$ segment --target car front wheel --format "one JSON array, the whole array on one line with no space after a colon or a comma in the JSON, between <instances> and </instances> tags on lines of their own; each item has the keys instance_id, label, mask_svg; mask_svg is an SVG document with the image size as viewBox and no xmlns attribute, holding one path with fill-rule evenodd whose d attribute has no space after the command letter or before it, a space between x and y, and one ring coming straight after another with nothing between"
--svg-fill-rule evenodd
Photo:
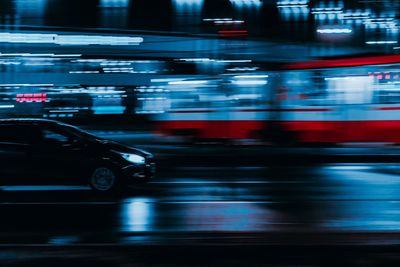
<instances>
[{"instance_id":1,"label":"car front wheel","mask_svg":"<svg viewBox=\"0 0 400 267\"><path fill-rule=\"evenodd\" d=\"M108 167L97 167L92 173L89 184L93 190L99 193L107 193L116 192L119 188L120 190L120 181L118 180L118 176L116 172L112 169Z\"/></svg>"}]
</instances>

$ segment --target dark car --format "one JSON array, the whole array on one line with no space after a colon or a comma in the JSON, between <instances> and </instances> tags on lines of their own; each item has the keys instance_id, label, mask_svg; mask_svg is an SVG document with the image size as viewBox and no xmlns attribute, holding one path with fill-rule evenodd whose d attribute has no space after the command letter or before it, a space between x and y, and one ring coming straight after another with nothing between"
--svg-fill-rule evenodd
<instances>
[{"instance_id":1,"label":"dark car","mask_svg":"<svg viewBox=\"0 0 400 267\"><path fill-rule=\"evenodd\" d=\"M155 168L153 155L145 151L127 146L116 142L100 138L90 134L73 126L51 120L29 119L7 119L0 121L0 185L52 185L56 184L71 185L90 185L92 189L98 192L116 192L125 189L129 185L145 183L154 176Z\"/></svg>"}]
</instances>

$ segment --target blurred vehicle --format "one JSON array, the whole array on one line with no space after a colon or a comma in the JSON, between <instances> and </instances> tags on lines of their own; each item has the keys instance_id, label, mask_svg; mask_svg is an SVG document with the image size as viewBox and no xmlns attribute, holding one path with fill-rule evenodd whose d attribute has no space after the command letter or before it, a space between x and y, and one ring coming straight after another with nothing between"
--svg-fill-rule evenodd
<instances>
[{"instance_id":1,"label":"blurred vehicle","mask_svg":"<svg viewBox=\"0 0 400 267\"><path fill-rule=\"evenodd\" d=\"M384 56L368 56L353 58L339 58L287 64L281 76L281 85L275 93L277 112L276 118L284 131L292 133L292 137L298 142L307 143L335 143L358 142L381 142L400 143L400 59L400 55L386 55Z\"/></svg>"},{"instance_id":2,"label":"blurred vehicle","mask_svg":"<svg viewBox=\"0 0 400 267\"><path fill-rule=\"evenodd\" d=\"M119 192L128 186L147 182L152 178L155 172L155 166L153 155L145 151L123 145L119 143L97 137L70 125L50 120L34 119L5 119L0 121L0 184L5 185L52 185L56 184L71 185L89 185L95 191L102 193Z\"/></svg>"},{"instance_id":3,"label":"blurred vehicle","mask_svg":"<svg viewBox=\"0 0 400 267\"><path fill-rule=\"evenodd\" d=\"M382 142L400 143L400 55L385 55L383 56L367 56L351 58L337 58L287 64L281 65L280 69L267 72L255 72L232 75L225 75L221 80L215 81L205 79L201 80L171 82L167 85L168 91L165 95L166 109L155 116L158 131L164 134L185 136L195 140L245 140L249 139L276 142L277 140L292 143L313 143Z\"/></svg>"},{"instance_id":4,"label":"blurred vehicle","mask_svg":"<svg viewBox=\"0 0 400 267\"><path fill-rule=\"evenodd\" d=\"M157 125L156 130L163 134L184 136L194 140L215 140L261 139L263 130L265 126L266 117L265 110L271 108L270 98L271 98L272 83L267 82L269 75L265 74L259 74L257 75L235 75L227 76L217 80L213 79L193 80L180 81L169 83L167 87L166 99L165 112L161 112L154 116Z\"/></svg>"}]
</instances>

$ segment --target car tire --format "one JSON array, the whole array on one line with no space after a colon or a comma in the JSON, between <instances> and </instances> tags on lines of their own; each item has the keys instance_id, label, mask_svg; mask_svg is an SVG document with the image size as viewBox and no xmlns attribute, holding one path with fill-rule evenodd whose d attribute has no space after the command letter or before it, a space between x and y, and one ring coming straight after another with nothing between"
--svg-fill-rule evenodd
<instances>
[{"instance_id":1,"label":"car tire","mask_svg":"<svg viewBox=\"0 0 400 267\"><path fill-rule=\"evenodd\" d=\"M100 166L95 168L92 172L90 177L89 184L93 191L100 194L111 194L118 193L122 191L122 183L118 174L114 169L108 166Z\"/></svg>"}]
</instances>

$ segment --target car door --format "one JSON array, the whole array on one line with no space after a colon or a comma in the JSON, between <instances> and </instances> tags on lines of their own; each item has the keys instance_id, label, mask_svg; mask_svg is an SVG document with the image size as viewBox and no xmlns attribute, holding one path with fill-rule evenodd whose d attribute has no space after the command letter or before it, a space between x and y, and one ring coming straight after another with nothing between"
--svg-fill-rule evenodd
<instances>
[{"instance_id":1,"label":"car door","mask_svg":"<svg viewBox=\"0 0 400 267\"><path fill-rule=\"evenodd\" d=\"M75 136L56 127L49 126L41 127L39 129L39 140L36 142L35 147L30 153L30 157L35 164L35 169L37 173L42 173L40 184L45 184L49 185L54 184L80 184L86 173L86 165L88 154L87 146L82 140L78 140Z\"/></svg>"},{"instance_id":2,"label":"car door","mask_svg":"<svg viewBox=\"0 0 400 267\"><path fill-rule=\"evenodd\" d=\"M0 184L15 185L20 185L25 183L25 180L31 170L31 163L28 157L28 153L31 147L31 132L26 130L25 128L20 125L10 124L2 124L0 127Z\"/></svg>"}]
</instances>

